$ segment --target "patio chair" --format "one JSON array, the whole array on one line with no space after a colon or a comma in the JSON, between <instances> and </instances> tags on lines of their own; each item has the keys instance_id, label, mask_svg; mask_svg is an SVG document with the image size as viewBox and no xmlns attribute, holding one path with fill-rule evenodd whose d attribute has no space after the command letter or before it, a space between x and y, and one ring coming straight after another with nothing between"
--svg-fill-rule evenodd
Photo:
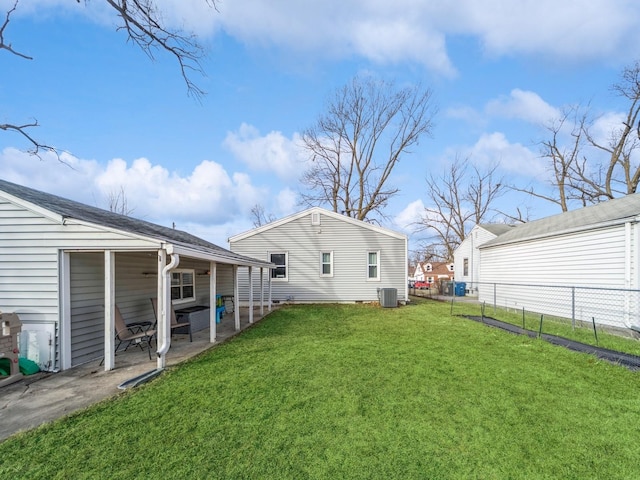
<instances>
[{"instance_id":1,"label":"patio chair","mask_svg":"<svg viewBox=\"0 0 640 480\"><path fill-rule=\"evenodd\" d=\"M172 304L170 308L171 322L171 335L173 335L173 330L179 328L187 328L189 336L190 342L192 342L192 336L191 325L189 321L178 321L178 320ZM158 321L157 306L157 298L154 297L150 299L152 304L153 310L156 320L156 325Z\"/></svg>"},{"instance_id":2,"label":"patio chair","mask_svg":"<svg viewBox=\"0 0 640 480\"><path fill-rule=\"evenodd\" d=\"M127 325L117 305L115 307L115 337L117 344L115 348L115 353L124 344L124 352L132 345L140 346L141 350L148 349L149 358L151 361L151 342L156 333L156 330L152 328L146 328L146 330L142 324L133 324ZM100 364L101 366L104 361L104 357Z\"/></svg>"},{"instance_id":3,"label":"patio chair","mask_svg":"<svg viewBox=\"0 0 640 480\"><path fill-rule=\"evenodd\" d=\"M134 324L128 325L125 321L117 305L115 307L115 319L116 339L119 343L116 345L115 352L125 342L125 350L133 344L138 345L143 351L145 346L147 347L150 360L151 358L151 342L156 333L155 329L148 326L146 328L141 324Z\"/></svg>"}]
</instances>

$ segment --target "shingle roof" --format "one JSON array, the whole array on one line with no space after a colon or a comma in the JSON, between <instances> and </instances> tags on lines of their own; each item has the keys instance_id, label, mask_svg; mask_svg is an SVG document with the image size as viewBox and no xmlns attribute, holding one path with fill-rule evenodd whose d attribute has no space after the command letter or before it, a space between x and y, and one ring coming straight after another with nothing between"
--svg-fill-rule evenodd
<instances>
[{"instance_id":1,"label":"shingle roof","mask_svg":"<svg viewBox=\"0 0 640 480\"><path fill-rule=\"evenodd\" d=\"M614 199L598 204L562 213L516 226L510 230L485 243L481 248L514 243L584 230L614 222L622 222L633 219L640 215L640 194L631 194L624 197Z\"/></svg>"},{"instance_id":2,"label":"shingle roof","mask_svg":"<svg viewBox=\"0 0 640 480\"><path fill-rule=\"evenodd\" d=\"M0 179L0 192L5 192L15 197L66 218L73 219L162 241L183 246L206 253L234 260L241 264L265 263L264 261L242 256L195 236L183 231L162 226L149 222L84 204L58 196L22 186Z\"/></svg>"},{"instance_id":3,"label":"shingle roof","mask_svg":"<svg viewBox=\"0 0 640 480\"><path fill-rule=\"evenodd\" d=\"M480 227L493 234L498 236L509 231L517 225L509 224L488 223L486 224L479 224Z\"/></svg>"}]
</instances>

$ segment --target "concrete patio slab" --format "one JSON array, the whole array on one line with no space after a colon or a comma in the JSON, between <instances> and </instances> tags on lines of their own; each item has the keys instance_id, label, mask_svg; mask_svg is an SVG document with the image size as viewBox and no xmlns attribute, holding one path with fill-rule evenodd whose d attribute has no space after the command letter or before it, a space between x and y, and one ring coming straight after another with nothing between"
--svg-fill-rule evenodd
<instances>
[{"instance_id":1,"label":"concrete patio slab","mask_svg":"<svg viewBox=\"0 0 640 480\"><path fill-rule=\"evenodd\" d=\"M146 372L156 369L157 361L152 351L152 360L149 360L148 353L135 347L131 347L125 352L119 352L115 359L115 370L105 371L98 360L58 373L39 373L24 377L17 382L0 388L0 442L18 432L29 430L87 407L102 400L121 394L124 390L117 388L120 384ZM189 335L174 334L167 358L167 368L176 365L204 351L223 343L249 327L249 308L240 308L241 331L236 333L233 315L227 314L218 325L216 343L209 343L209 329L199 331L193 334L193 342L189 341ZM254 308L254 325L262 319L259 308ZM265 307L265 316L269 313Z\"/></svg>"}]
</instances>

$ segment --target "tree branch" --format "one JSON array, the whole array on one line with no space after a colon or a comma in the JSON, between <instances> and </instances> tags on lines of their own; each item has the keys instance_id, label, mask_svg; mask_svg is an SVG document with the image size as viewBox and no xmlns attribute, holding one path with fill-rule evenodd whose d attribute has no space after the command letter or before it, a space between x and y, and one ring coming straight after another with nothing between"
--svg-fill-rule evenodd
<instances>
[{"instance_id":1,"label":"tree branch","mask_svg":"<svg viewBox=\"0 0 640 480\"><path fill-rule=\"evenodd\" d=\"M47 151L53 153L60 162L68 165L69 164L61 159L61 154L63 151L57 148L40 142L33 138L27 131L28 128L39 127L37 120L32 123L20 125L6 124L0 124L0 130L7 131L13 131L24 137L33 147L27 151L30 154L42 159L40 152L43 151Z\"/></svg>"},{"instance_id":2,"label":"tree branch","mask_svg":"<svg viewBox=\"0 0 640 480\"><path fill-rule=\"evenodd\" d=\"M11 43L6 43L4 35L7 27L10 21L10 17L12 13L16 10L19 0L15 0L13 7L7 11L4 22L0 28L0 48L8 51L12 54L28 60L32 60L33 58L25 54L21 53L17 51L12 47Z\"/></svg>"},{"instance_id":3,"label":"tree branch","mask_svg":"<svg viewBox=\"0 0 640 480\"><path fill-rule=\"evenodd\" d=\"M190 74L194 72L204 75L200 62L204 54L204 49L197 41L196 36L179 31L171 31L160 24L158 13L153 0L106 0L109 5L117 11L124 24L117 29L126 31L129 40L136 44L148 55L150 59L155 60L154 51L158 49L164 50L174 56L178 63L189 94L198 99L206 93L191 80ZM207 0L208 4L215 8L215 2Z\"/></svg>"}]
</instances>

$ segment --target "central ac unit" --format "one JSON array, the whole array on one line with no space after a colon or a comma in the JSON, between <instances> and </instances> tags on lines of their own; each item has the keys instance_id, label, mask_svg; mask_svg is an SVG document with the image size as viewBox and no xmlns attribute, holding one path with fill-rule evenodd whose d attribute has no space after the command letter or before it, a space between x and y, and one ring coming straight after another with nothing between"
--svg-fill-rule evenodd
<instances>
[{"instance_id":1,"label":"central ac unit","mask_svg":"<svg viewBox=\"0 0 640 480\"><path fill-rule=\"evenodd\" d=\"M378 292L379 300L382 307L388 308L397 307L398 303L397 298L397 288L381 288Z\"/></svg>"}]
</instances>

